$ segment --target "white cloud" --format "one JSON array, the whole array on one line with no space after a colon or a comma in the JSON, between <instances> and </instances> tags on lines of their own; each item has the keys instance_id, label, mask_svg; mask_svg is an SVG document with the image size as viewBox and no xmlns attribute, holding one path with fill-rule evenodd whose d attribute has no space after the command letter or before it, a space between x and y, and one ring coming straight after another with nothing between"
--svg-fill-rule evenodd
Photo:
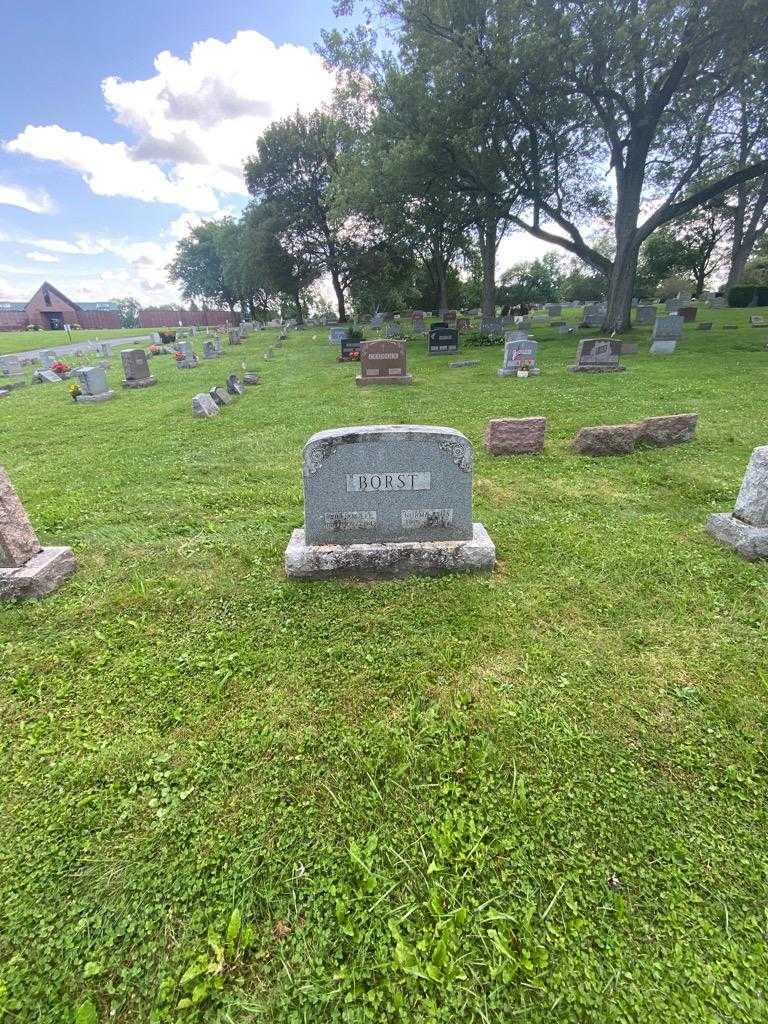
<instances>
[{"instance_id":1,"label":"white cloud","mask_svg":"<svg viewBox=\"0 0 768 1024\"><path fill-rule=\"evenodd\" d=\"M29 212L41 214L53 212L55 206L50 196L44 191L33 193L20 186L0 184L0 205L9 205L21 208Z\"/></svg>"},{"instance_id":2,"label":"white cloud","mask_svg":"<svg viewBox=\"0 0 768 1024\"><path fill-rule=\"evenodd\" d=\"M118 122L133 131L136 141L111 143L56 125L29 125L5 146L8 151L60 164L80 174L93 193L102 196L121 196L148 202L172 204L194 213L212 215L220 213L221 196L247 196L242 169L244 159L255 151L257 139L271 122L298 110L310 112L330 99L334 81L318 55L303 47L286 44L278 46L256 31L243 31L227 42L211 38L194 44L187 60L164 51L155 60L156 75L144 80L124 81L112 76L102 81L102 91ZM44 202L25 197L28 203Z\"/></svg>"},{"instance_id":3,"label":"white cloud","mask_svg":"<svg viewBox=\"0 0 768 1024\"><path fill-rule=\"evenodd\" d=\"M33 252L25 253L25 258L31 261L41 263L56 263L60 262L59 258L51 253L39 252Z\"/></svg>"}]
</instances>

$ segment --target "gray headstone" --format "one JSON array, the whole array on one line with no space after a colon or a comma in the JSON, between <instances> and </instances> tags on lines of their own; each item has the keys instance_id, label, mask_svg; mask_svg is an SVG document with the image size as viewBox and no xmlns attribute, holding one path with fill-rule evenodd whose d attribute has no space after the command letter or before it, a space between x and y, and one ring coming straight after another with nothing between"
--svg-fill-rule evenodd
<instances>
[{"instance_id":1,"label":"gray headstone","mask_svg":"<svg viewBox=\"0 0 768 1024\"><path fill-rule=\"evenodd\" d=\"M74 376L76 377L84 396L96 396L104 394L109 391L106 378L106 371L101 367L82 367L74 371Z\"/></svg>"},{"instance_id":2,"label":"gray headstone","mask_svg":"<svg viewBox=\"0 0 768 1024\"><path fill-rule=\"evenodd\" d=\"M652 325L655 323L657 316L657 311L655 306L645 305L647 306L638 306L636 310L636 324L641 325Z\"/></svg>"},{"instance_id":3,"label":"gray headstone","mask_svg":"<svg viewBox=\"0 0 768 1024\"><path fill-rule=\"evenodd\" d=\"M578 346L576 364L568 369L575 371L594 372L601 372L620 371L626 369L618 364L621 352L621 341L614 339L596 338L582 340Z\"/></svg>"},{"instance_id":4,"label":"gray headstone","mask_svg":"<svg viewBox=\"0 0 768 1024\"><path fill-rule=\"evenodd\" d=\"M238 378L236 374L230 374L227 379L227 392L231 395L242 395L244 391L243 386Z\"/></svg>"},{"instance_id":5,"label":"gray headstone","mask_svg":"<svg viewBox=\"0 0 768 1024\"><path fill-rule=\"evenodd\" d=\"M734 516L744 522L752 526L763 527L768 527L768 445L754 449L737 498L734 509Z\"/></svg>"},{"instance_id":6,"label":"gray headstone","mask_svg":"<svg viewBox=\"0 0 768 1024\"><path fill-rule=\"evenodd\" d=\"M24 508L3 468L0 466L0 567L17 567L26 563L41 550L41 546Z\"/></svg>"},{"instance_id":7,"label":"gray headstone","mask_svg":"<svg viewBox=\"0 0 768 1024\"><path fill-rule=\"evenodd\" d=\"M151 376L146 352L140 348L121 350L121 358L123 367L124 377L127 381L132 381L145 380Z\"/></svg>"},{"instance_id":8,"label":"gray headstone","mask_svg":"<svg viewBox=\"0 0 768 1024\"><path fill-rule=\"evenodd\" d=\"M346 544L408 541L465 540L472 538L472 448L463 434L449 428L404 425L400 426L366 426L322 431L311 438L304 449L303 466L306 543L311 544Z\"/></svg>"},{"instance_id":9,"label":"gray headstone","mask_svg":"<svg viewBox=\"0 0 768 1024\"><path fill-rule=\"evenodd\" d=\"M0 374L4 377L10 377L21 376L23 372L21 361L19 357L14 355L8 355L0 358Z\"/></svg>"},{"instance_id":10,"label":"gray headstone","mask_svg":"<svg viewBox=\"0 0 768 1024\"><path fill-rule=\"evenodd\" d=\"M538 375L540 371L536 366L536 361L538 345L535 340L527 338L511 338L508 334L504 349L504 359L502 368L496 372L502 377L517 376L521 370L527 370L532 375Z\"/></svg>"},{"instance_id":11,"label":"gray headstone","mask_svg":"<svg viewBox=\"0 0 768 1024\"><path fill-rule=\"evenodd\" d=\"M676 314L657 317L652 335L652 344L650 350L651 354L672 354L675 350L677 341L682 333L684 322L683 318Z\"/></svg>"},{"instance_id":12,"label":"gray headstone","mask_svg":"<svg viewBox=\"0 0 768 1024\"><path fill-rule=\"evenodd\" d=\"M210 389L209 394L211 398L219 407L233 403L229 393L223 388L219 386L216 386Z\"/></svg>"},{"instance_id":13,"label":"gray headstone","mask_svg":"<svg viewBox=\"0 0 768 1024\"><path fill-rule=\"evenodd\" d=\"M341 344L341 342L347 340L349 335L349 330L345 327L332 327L329 331L329 343L334 344Z\"/></svg>"},{"instance_id":14,"label":"gray headstone","mask_svg":"<svg viewBox=\"0 0 768 1024\"><path fill-rule=\"evenodd\" d=\"M194 417L202 418L203 417L212 417L218 415L219 407L209 394L201 393L194 396L192 400L192 413Z\"/></svg>"}]
</instances>

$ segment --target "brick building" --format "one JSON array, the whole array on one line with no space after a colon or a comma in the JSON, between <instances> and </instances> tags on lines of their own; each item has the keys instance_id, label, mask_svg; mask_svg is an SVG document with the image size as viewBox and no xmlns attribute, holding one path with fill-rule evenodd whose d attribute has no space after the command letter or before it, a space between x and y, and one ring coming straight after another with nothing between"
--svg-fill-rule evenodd
<instances>
[{"instance_id":1,"label":"brick building","mask_svg":"<svg viewBox=\"0 0 768 1024\"><path fill-rule=\"evenodd\" d=\"M110 302L74 302L49 283L45 282L27 303L6 302L0 301L0 330L24 330L31 326L46 330L63 329L65 324L86 329L114 329L122 327L117 305Z\"/></svg>"},{"instance_id":2,"label":"brick building","mask_svg":"<svg viewBox=\"0 0 768 1024\"><path fill-rule=\"evenodd\" d=\"M211 326L216 327L234 326L238 325L241 319L240 314L231 312L227 310L203 308L202 310L180 310L167 307L156 307L139 310L139 326L148 329L159 329L165 327Z\"/></svg>"}]
</instances>

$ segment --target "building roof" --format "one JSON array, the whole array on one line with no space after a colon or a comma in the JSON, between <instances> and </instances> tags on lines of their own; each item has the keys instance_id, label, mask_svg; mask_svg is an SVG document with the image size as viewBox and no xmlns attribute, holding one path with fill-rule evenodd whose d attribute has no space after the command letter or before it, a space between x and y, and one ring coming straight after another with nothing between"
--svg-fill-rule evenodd
<instances>
[{"instance_id":1,"label":"building roof","mask_svg":"<svg viewBox=\"0 0 768 1024\"><path fill-rule=\"evenodd\" d=\"M22 302L15 302L0 300L0 310L5 311L24 312L27 304Z\"/></svg>"},{"instance_id":2,"label":"building roof","mask_svg":"<svg viewBox=\"0 0 768 1024\"><path fill-rule=\"evenodd\" d=\"M42 291L48 291L73 308L83 311L96 312L102 311L107 312L120 312L117 304L111 301L91 302L76 302L70 299L54 286L45 280L28 302L15 302L0 300L0 311L24 312L35 297Z\"/></svg>"}]
</instances>

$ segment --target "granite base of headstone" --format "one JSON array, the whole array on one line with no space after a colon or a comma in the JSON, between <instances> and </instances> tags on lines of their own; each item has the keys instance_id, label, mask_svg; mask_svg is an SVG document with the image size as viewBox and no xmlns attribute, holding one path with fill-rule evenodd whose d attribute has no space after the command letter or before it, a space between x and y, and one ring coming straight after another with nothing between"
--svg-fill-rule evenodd
<instances>
[{"instance_id":1,"label":"granite base of headstone","mask_svg":"<svg viewBox=\"0 0 768 1024\"><path fill-rule=\"evenodd\" d=\"M323 431L309 439L303 453L304 527L294 531L285 553L285 571L290 578L310 580L345 578L375 579L474 571L490 571L495 563L495 548L483 525L472 521L472 448L466 437L452 428L414 425L359 426Z\"/></svg>"},{"instance_id":2,"label":"granite base of headstone","mask_svg":"<svg viewBox=\"0 0 768 1024\"><path fill-rule=\"evenodd\" d=\"M484 438L484 447L492 456L534 454L540 453L543 449L547 421L545 417L526 417L522 418L502 418L489 421Z\"/></svg>"},{"instance_id":3,"label":"granite base of headstone","mask_svg":"<svg viewBox=\"0 0 768 1024\"><path fill-rule=\"evenodd\" d=\"M632 453L635 449L637 430L636 424L627 424L587 427L581 428L571 444L572 451L578 454L597 456L624 455Z\"/></svg>"},{"instance_id":4,"label":"granite base of headstone","mask_svg":"<svg viewBox=\"0 0 768 1024\"><path fill-rule=\"evenodd\" d=\"M43 547L40 543L23 506L4 470L0 466L0 600L24 600L44 597L57 589L76 572L76 561L72 550L67 547Z\"/></svg>"},{"instance_id":5,"label":"granite base of headstone","mask_svg":"<svg viewBox=\"0 0 768 1024\"><path fill-rule=\"evenodd\" d=\"M693 440L698 420L698 414L690 413L650 417L645 419L636 424L636 443L656 447L667 447Z\"/></svg>"},{"instance_id":6,"label":"granite base of headstone","mask_svg":"<svg viewBox=\"0 0 768 1024\"><path fill-rule=\"evenodd\" d=\"M710 516L706 529L716 540L732 549L749 562L768 558L768 446L760 446L753 451L732 513L720 513Z\"/></svg>"}]
</instances>

